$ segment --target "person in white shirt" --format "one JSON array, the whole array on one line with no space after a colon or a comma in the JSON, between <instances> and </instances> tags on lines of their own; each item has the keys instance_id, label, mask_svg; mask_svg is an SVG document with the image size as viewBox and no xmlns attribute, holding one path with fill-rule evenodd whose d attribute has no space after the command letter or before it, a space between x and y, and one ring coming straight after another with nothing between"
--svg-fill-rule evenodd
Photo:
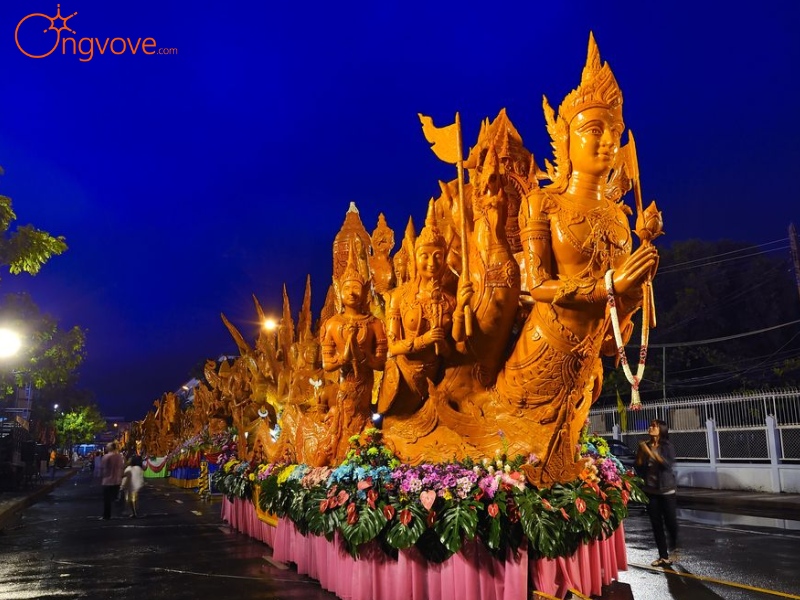
<instances>
[{"instance_id":1,"label":"person in white shirt","mask_svg":"<svg viewBox=\"0 0 800 600\"><path fill-rule=\"evenodd\" d=\"M142 465L143 463L140 456L134 455L130 460L129 465L124 469L123 478L121 489L125 492L126 500L131 510L130 517L135 518L138 516L138 497L140 489L144 486L144 477Z\"/></svg>"}]
</instances>

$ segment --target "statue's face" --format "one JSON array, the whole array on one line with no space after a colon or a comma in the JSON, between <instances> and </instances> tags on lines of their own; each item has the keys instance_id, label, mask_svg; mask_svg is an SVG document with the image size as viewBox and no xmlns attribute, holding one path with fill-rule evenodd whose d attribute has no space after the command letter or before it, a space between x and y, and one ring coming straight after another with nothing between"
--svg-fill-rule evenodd
<instances>
[{"instance_id":1,"label":"statue's face","mask_svg":"<svg viewBox=\"0 0 800 600\"><path fill-rule=\"evenodd\" d=\"M443 270L445 263L444 250L438 246L425 244L415 250L416 269L418 274L424 279L434 279L439 277Z\"/></svg>"},{"instance_id":2,"label":"statue's face","mask_svg":"<svg viewBox=\"0 0 800 600\"><path fill-rule=\"evenodd\" d=\"M569 149L569 157L572 167L572 172L583 173L600 177L607 174L613 165L620 146L620 139L624 126L618 113L613 112L605 108L596 107L587 109L578 114L570 124Z\"/></svg>"},{"instance_id":3,"label":"statue's face","mask_svg":"<svg viewBox=\"0 0 800 600\"><path fill-rule=\"evenodd\" d=\"M387 234L379 234L373 238L373 244L376 251L383 254L388 254L391 250L394 244L394 240L392 235Z\"/></svg>"},{"instance_id":4,"label":"statue's face","mask_svg":"<svg viewBox=\"0 0 800 600\"><path fill-rule=\"evenodd\" d=\"M406 258L404 254L399 254L399 253L394 256L393 263L394 267L397 278L401 280L405 280L408 274L408 266Z\"/></svg>"},{"instance_id":5,"label":"statue's face","mask_svg":"<svg viewBox=\"0 0 800 600\"><path fill-rule=\"evenodd\" d=\"M341 289L342 303L345 306L355 308L361 308L362 297L364 286L358 280L349 280L344 282Z\"/></svg>"}]
</instances>

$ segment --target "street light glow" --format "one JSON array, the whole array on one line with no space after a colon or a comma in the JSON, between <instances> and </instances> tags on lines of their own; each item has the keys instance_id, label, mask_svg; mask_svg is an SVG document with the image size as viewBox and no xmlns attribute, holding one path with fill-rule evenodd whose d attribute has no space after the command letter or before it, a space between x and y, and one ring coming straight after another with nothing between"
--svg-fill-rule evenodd
<instances>
[{"instance_id":1,"label":"street light glow","mask_svg":"<svg viewBox=\"0 0 800 600\"><path fill-rule=\"evenodd\" d=\"M10 357L17 353L17 352L21 346L21 340L18 334L10 329L0 328L0 358Z\"/></svg>"},{"instance_id":2,"label":"street light glow","mask_svg":"<svg viewBox=\"0 0 800 600\"><path fill-rule=\"evenodd\" d=\"M277 323L275 319L271 318L266 318L263 323L263 325L264 329L268 331L272 331L276 329L277 325Z\"/></svg>"}]
</instances>

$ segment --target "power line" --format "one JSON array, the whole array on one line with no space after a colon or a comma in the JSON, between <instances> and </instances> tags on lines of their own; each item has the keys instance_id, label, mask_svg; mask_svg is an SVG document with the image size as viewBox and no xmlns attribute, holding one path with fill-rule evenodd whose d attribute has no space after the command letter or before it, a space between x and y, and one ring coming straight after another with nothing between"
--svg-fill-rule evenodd
<instances>
[{"instance_id":1,"label":"power line","mask_svg":"<svg viewBox=\"0 0 800 600\"><path fill-rule=\"evenodd\" d=\"M755 245L749 245L743 248L722 253L690 260L666 266L665 269L672 269L711 259L719 258L743 252L751 252L756 248L767 247L779 243L786 243L790 240L787 238L779 238L781 239ZM786 248L788 246L782 246L780 249ZM772 249L767 251L773 251Z\"/></svg>"},{"instance_id":2,"label":"power line","mask_svg":"<svg viewBox=\"0 0 800 600\"><path fill-rule=\"evenodd\" d=\"M649 344L649 348L668 348L704 345L755 335L788 326L800 323L800 319L773 326L748 332L710 339L685 342L658 344Z\"/></svg>"}]
</instances>

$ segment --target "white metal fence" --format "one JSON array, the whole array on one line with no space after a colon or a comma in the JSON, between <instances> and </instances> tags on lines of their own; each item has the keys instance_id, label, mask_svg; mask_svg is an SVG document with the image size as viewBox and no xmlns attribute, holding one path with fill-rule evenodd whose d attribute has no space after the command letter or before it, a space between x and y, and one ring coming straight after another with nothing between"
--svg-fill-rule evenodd
<instances>
[{"instance_id":1,"label":"white metal fence","mask_svg":"<svg viewBox=\"0 0 800 600\"><path fill-rule=\"evenodd\" d=\"M785 389L714 396L680 397L657 402L646 402L639 411L619 410L615 407L594 408L590 412L590 428L597 434L622 440L635 450L640 440L647 439L648 424L654 419L664 420L670 428L670 436L679 460L722 462L765 462L776 461L783 464L800 464L800 389Z\"/></svg>"}]
</instances>

